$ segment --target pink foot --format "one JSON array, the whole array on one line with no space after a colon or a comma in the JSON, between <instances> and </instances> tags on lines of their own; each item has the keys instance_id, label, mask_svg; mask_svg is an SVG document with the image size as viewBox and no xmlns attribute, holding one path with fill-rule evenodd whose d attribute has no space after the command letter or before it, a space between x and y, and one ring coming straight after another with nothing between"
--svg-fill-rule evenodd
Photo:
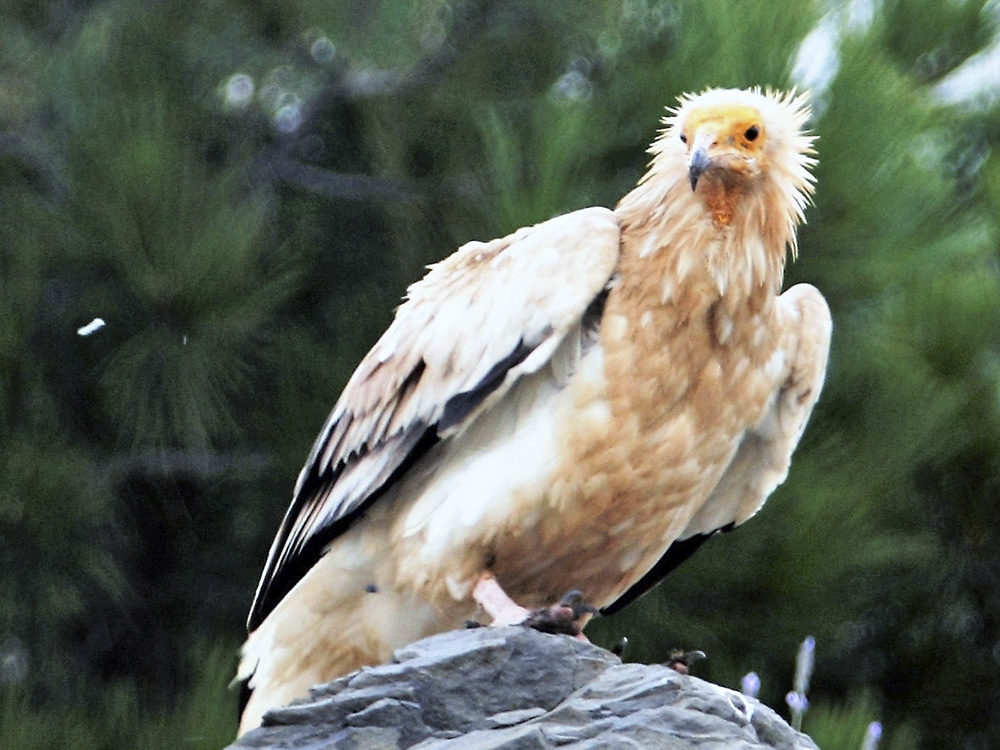
<instances>
[{"instance_id":1,"label":"pink foot","mask_svg":"<svg viewBox=\"0 0 1000 750\"><path fill-rule=\"evenodd\" d=\"M532 614L529 610L516 604L506 593L491 573L484 573L473 588L472 595L474 599L492 619L491 626L498 626L522 624Z\"/></svg>"},{"instance_id":2,"label":"pink foot","mask_svg":"<svg viewBox=\"0 0 1000 750\"><path fill-rule=\"evenodd\" d=\"M585 642L589 640L580 632L596 609L583 601L583 595L578 591L568 592L558 604L533 610L529 610L517 604L506 593L491 573L484 573L474 587L472 594L474 599L492 619L491 626L500 626L522 624L542 632L567 634Z\"/></svg>"}]
</instances>

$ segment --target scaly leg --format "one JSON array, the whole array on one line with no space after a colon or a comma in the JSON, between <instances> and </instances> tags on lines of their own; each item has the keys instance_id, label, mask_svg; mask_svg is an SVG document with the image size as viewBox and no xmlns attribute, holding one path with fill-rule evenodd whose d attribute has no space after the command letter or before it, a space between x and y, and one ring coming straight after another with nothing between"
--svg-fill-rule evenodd
<instances>
[{"instance_id":1,"label":"scaly leg","mask_svg":"<svg viewBox=\"0 0 1000 750\"><path fill-rule=\"evenodd\" d=\"M568 592L557 604L533 610L529 610L519 605L510 598L491 573L484 573L477 582L472 591L473 598L492 619L491 626L500 626L522 624L542 632L568 634L585 641L582 631L588 620L597 610L592 606L584 602L582 593L576 590Z\"/></svg>"},{"instance_id":2,"label":"scaly leg","mask_svg":"<svg viewBox=\"0 0 1000 750\"><path fill-rule=\"evenodd\" d=\"M499 626L514 625L524 623L531 614L529 610L517 604L509 597L500 585L492 573L484 573L477 582L472 591L473 598L492 619L491 626Z\"/></svg>"}]
</instances>

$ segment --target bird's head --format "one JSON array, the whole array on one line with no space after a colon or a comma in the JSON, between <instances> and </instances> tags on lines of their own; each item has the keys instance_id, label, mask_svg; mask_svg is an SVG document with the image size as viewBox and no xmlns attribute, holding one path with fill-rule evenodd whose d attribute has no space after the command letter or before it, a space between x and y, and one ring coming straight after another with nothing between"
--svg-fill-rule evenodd
<instances>
[{"instance_id":1,"label":"bird's head","mask_svg":"<svg viewBox=\"0 0 1000 750\"><path fill-rule=\"evenodd\" d=\"M769 133L764 127L762 114L756 107L745 104L733 103L729 104L707 104L691 111L680 125L678 137L687 150L688 175L692 190L696 190L698 182L703 174L707 174L725 183L757 176L766 164Z\"/></svg>"},{"instance_id":2,"label":"bird's head","mask_svg":"<svg viewBox=\"0 0 1000 750\"><path fill-rule=\"evenodd\" d=\"M793 226L802 220L804 209L813 190L813 177L810 170L814 163L813 138L804 128L810 113L805 95L747 89L711 89L701 93L681 95L677 108L670 109L664 121L665 127L649 149L655 158L642 182L663 197L663 191L683 188L690 195L692 191L709 203L715 216L724 218L734 212L746 195L766 196L770 206L784 208Z\"/></svg>"},{"instance_id":3,"label":"bird's head","mask_svg":"<svg viewBox=\"0 0 1000 750\"><path fill-rule=\"evenodd\" d=\"M666 127L652 148L653 153L670 151L683 156L691 189L696 191L703 178L726 187L734 187L764 176L786 181L804 194L811 193L812 177L808 169L814 164L812 144L814 138L803 129L810 114L806 97L792 92L784 94L759 90L711 89L702 93L682 96L664 121Z\"/></svg>"}]
</instances>

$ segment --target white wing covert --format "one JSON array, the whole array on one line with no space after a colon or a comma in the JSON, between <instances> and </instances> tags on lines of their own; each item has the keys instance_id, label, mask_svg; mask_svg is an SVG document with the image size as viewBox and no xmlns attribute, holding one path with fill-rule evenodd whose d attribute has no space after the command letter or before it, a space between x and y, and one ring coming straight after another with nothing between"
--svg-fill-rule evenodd
<instances>
[{"instance_id":1,"label":"white wing covert","mask_svg":"<svg viewBox=\"0 0 1000 750\"><path fill-rule=\"evenodd\" d=\"M567 214L487 243L471 242L431 268L425 277L411 286L390 327L366 355L347 384L313 446L297 481L292 501L274 541L247 622L251 632L319 558L331 542L402 473L438 441L452 438L481 411L495 404L521 375L534 372L547 363L565 336L578 325L591 303L603 293L615 270L619 252L619 227L613 212L602 208L589 208Z\"/></svg>"}]
</instances>

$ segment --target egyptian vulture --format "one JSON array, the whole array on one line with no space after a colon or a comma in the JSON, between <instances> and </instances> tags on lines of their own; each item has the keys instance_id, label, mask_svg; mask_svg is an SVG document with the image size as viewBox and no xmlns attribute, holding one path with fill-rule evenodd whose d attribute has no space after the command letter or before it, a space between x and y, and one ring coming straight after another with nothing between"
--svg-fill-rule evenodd
<instances>
[{"instance_id":1,"label":"egyptian vulture","mask_svg":"<svg viewBox=\"0 0 1000 750\"><path fill-rule=\"evenodd\" d=\"M604 612L615 611L638 597L712 534L750 519L787 474L791 456L823 385L831 332L831 314L820 292L804 283L780 293L786 254L796 254L796 230L812 192L813 137L804 130L809 111L804 97L756 90L712 90L681 97L652 146L649 171L613 211L597 207L578 210L490 242L469 242L411 286L390 327L359 364L322 429L297 480L293 500L274 540L252 606L238 676L246 690L241 732L258 725L265 710L306 694L310 686L387 659L399 646L484 616L498 590L527 608L544 607L575 587Z\"/></svg>"}]
</instances>

